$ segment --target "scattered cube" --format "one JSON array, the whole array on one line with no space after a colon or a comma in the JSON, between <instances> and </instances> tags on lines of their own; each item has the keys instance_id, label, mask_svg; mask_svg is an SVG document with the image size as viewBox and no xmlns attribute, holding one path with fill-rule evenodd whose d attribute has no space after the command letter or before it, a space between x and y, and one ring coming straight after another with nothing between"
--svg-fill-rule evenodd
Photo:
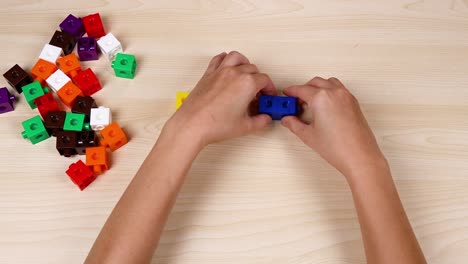
<instances>
[{"instance_id":1,"label":"scattered cube","mask_svg":"<svg viewBox=\"0 0 468 264\"><path fill-rule=\"evenodd\" d=\"M69 14L59 26L62 31L72 35L76 40L84 35L85 31L83 23L81 19L76 17L71 14Z\"/></svg>"},{"instance_id":2,"label":"scattered cube","mask_svg":"<svg viewBox=\"0 0 468 264\"><path fill-rule=\"evenodd\" d=\"M54 64L45 60L41 59L39 59L35 65L33 67L31 71L31 74L34 79L34 81L38 81L42 84L40 85L45 85L45 80L57 70L57 66Z\"/></svg>"},{"instance_id":3,"label":"scattered cube","mask_svg":"<svg viewBox=\"0 0 468 264\"><path fill-rule=\"evenodd\" d=\"M71 131L58 131L56 134L56 148L60 155L67 157L70 157L76 154L77 140L77 132Z\"/></svg>"},{"instance_id":4,"label":"scattered cube","mask_svg":"<svg viewBox=\"0 0 468 264\"><path fill-rule=\"evenodd\" d=\"M102 89L101 85L98 79L94 73L91 69L87 69L78 73L76 76L72 78L74 82L82 91L85 96L90 96Z\"/></svg>"},{"instance_id":5,"label":"scattered cube","mask_svg":"<svg viewBox=\"0 0 468 264\"><path fill-rule=\"evenodd\" d=\"M79 61L77 57L74 53L72 53L68 55L58 59L57 63L60 68L68 77L73 78L81 71L81 66Z\"/></svg>"},{"instance_id":6,"label":"scattered cube","mask_svg":"<svg viewBox=\"0 0 468 264\"><path fill-rule=\"evenodd\" d=\"M46 128L52 136L56 136L58 132L63 131L64 123L65 123L66 113L65 111L51 111L47 112L45 117L44 119L44 123Z\"/></svg>"},{"instance_id":7,"label":"scattered cube","mask_svg":"<svg viewBox=\"0 0 468 264\"><path fill-rule=\"evenodd\" d=\"M85 121L89 121L90 117L91 110L92 108L96 108L97 106L94 99L92 97L88 96L82 97L84 96L77 96L77 97L74 102L72 108L72 112L75 113L80 113L85 114Z\"/></svg>"},{"instance_id":8,"label":"scattered cube","mask_svg":"<svg viewBox=\"0 0 468 264\"><path fill-rule=\"evenodd\" d=\"M10 85L14 88L15 88L18 93L22 93L22 87L32 82L32 79L27 72L22 69L18 64L16 64L10 69L5 73L3 75L4 77Z\"/></svg>"},{"instance_id":9,"label":"scattered cube","mask_svg":"<svg viewBox=\"0 0 468 264\"><path fill-rule=\"evenodd\" d=\"M89 128L89 124L85 124L84 122L85 118L85 115L83 114L67 112L66 115L64 124L63 129L65 131L83 131L83 129L87 129Z\"/></svg>"},{"instance_id":10,"label":"scattered cube","mask_svg":"<svg viewBox=\"0 0 468 264\"><path fill-rule=\"evenodd\" d=\"M76 40L75 40L74 36L73 36L66 32L59 31L55 31L55 32L52 38L49 43L51 45L58 47L62 49L64 54L67 55L73 52L74 48L76 44Z\"/></svg>"},{"instance_id":11,"label":"scattered cube","mask_svg":"<svg viewBox=\"0 0 468 264\"><path fill-rule=\"evenodd\" d=\"M83 96L83 94L81 90L74 84L70 81L68 83L63 86L63 88L58 91L57 94L60 99L67 107L72 108L74 102L78 96Z\"/></svg>"},{"instance_id":12,"label":"scattered cube","mask_svg":"<svg viewBox=\"0 0 468 264\"><path fill-rule=\"evenodd\" d=\"M72 80L63 72L60 69L56 71L50 76L46 80L46 82L51 89L56 93L69 82Z\"/></svg>"},{"instance_id":13,"label":"scattered cube","mask_svg":"<svg viewBox=\"0 0 468 264\"><path fill-rule=\"evenodd\" d=\"M106 153L106 148L103 146L96 146L98 147L94 147L86 148L86 165L92 169L95 174L100 174L109 169L107 151Z\"/></svg>"},{"instance_id":14,"label":"scattered cube","mask_svg":"<svg viewBox=\"0 0 468 264\"><path fill-rule=\"evenodd\" d=\"M99 38L105 35L105 32L103 24L99 13L95 13L97 14L93 14L83 17L82 19L86 32L89 37Z\"/></svg>"},{"instance_id":15,"label":"scattered cube","mask_svg":"<svg viewBox=\"0 0 468 264\"><path fill-rule=\"evenodd\" d=\"M67 169L66 173L70 178L79 188L82 191L91 183L96 179L96 176L90 168L85 165L80 159L79 161L70 165L68 171Z\"/></svg>"},{"instance_id":16,"label":"scattered cube","mask_svg":"<svg viewBox=\"0 0 468 264\"><path fill-rule=\"evenodd\" d=\"M53 93L47 93L33 100L38 109L41 116L45 121L46 114L50 111L60 111L59 106L53 95Z\"/></svg>"},{"instance_id":17,"label":"scattered cube","mask_svg":"<svg viewBox=\"0 0 468 264\"><path fill-rule=\"evenodd\" d=\"M180 92L176 92L176 96L175 105L176 109L179 109L182 104L187 97L189 96L190 92L182 92L178 91Z\"/></svg>"},{"instance_id":18,"label":"scattered cube","mask_svg":"<svg viewBox=\"0 0 468 264\"><path fill-rule=\"evenodd\" d=\"M115 59L112 63L112 67L117 77L132 79L134 78L137 65L136 60L134 55L133 55L118 53Z\"/></svg>"},{"instance_id":19,"label":"scattered cube","mask_svg":"<svg viewBox=\"0 0 468 264\"><path fill-rule=\"evenodd\" d=\"M49 44L45 44L44 48L43 49L40 54L39 58L55 64L57 60L63 53L61 48Z\"/></svg>"},{"instance_id":20,"label":"scattered cube","mask_svg":"<svg viewBox=\"0 0 468 264\"><path fill-rule=\"evenodd\" d=\"M126 134L124 132L116 122L113 122L113 123L106 127L101 131L101 137L102 135L101 144L103 146L107 146L112 152L116 150L127 143L128 141Z\"/></svg>"},{"instance_id":21,"label":"scattered cube","mask_svg":"<svg viewBox=\"0 0 468 264\"><path fill-rule=\"evenodd\" d=\"M91 129L97 131L101 130L112 122L111 117L111 113L109 108L104 107L100 107L91 109L90 118L90 123Z\"/></svg>"},{"instance_id":22,"label":"scattered cube","mask_svg":"<svg viewBox=\"0 0 468 264\"><path fill-rule=\"evenodd\" d=\"M84 37L79 39L78 40L78 49L77 47L79 57L81 61L85 61L98 60L99 58L96 40L94 37Z\"/></svg>"},{"instance_id":23,"label":"scattered cube","mask_svg":"<svg viewBox=\"0 0 468 264\"><path fill-rule=\"evenodd\" d=\"M27 85L22 88L24 92L24 96L31 109L35 109L37 107L34 101L37 98L42 96L49 91L48 90L47 88L43 88L39 82L37 81L36 81Z\"/></svg>"},{"instance_id":24,"label":"scattered cube","mask_svg":"<svg viewBox=\"0 0 468 264\"><path fill-rule=\"evenodd\" d=\"M282 117L296 115L299 111L299 107L297 103L297 98L293 97L281 96L268 96L264 95L259 97L259 114L267 114L271 116L273 120L281 120Z\"/></svg>"},{"instance_id":25,"label":"scattered cube","mask_svg":"<svg viewBox=\"0 0 468 264\"><path fill-rule=\"evenodd\" d=\"M108 34L97 41L97 43L102 53L107 57L109 61L113 61L117 53L122 53L123 51L121 44L118 40L112 33L108 33Z\"/></svg>"},{"instance_id":26,"label":"scattered cube","mask_svg":"<svg viewBox=\"0 0 468 264\"><path fill-rule=\"evenodd\" d=\"M76 148L77 154L81 155L85 155L86 153L86 148L98 146L99 140L98 142L98 137L94 131L84 131L82 132L78 132L77 142L77 146Z\"/></svg>"},{"instance_id":27,"label":"scattered cube","mask_svg":"<svg viewBox=\"0 0 468 264\"><path fill-rule=\"evenodd\" d=\"M9 90L5 87L1 88L0 89L0 114L12 111L14 110L14 106L13 104L16 100L15 96L11 94L10 94Z\"/></svg>"},{"instance_id":28,"label":"scattered cube","mask_svg":"<svg viewBox=\"0 0 468 264\"><path fill-rule=\"evenodd\" d=\"M49 138L50 137L39 115L38 115L31 118L22 122L22 126L24 130L22 133L22 137L30 140L32 144L36 144L40 142Z\"/></svg>"}]
</instances>

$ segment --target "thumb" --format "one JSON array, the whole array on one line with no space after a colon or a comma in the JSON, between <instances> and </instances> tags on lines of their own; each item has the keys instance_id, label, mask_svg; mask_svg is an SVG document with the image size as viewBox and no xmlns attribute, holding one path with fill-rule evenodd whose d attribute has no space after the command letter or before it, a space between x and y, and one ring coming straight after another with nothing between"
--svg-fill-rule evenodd
<instances>
[{"instance_id":1,"label":"thumb","mask_svg":"<svg viewBox=\"0 0 468 264\"><path fill-rule=\"evenodd\" d=\"M258 130L259 130L265 127L272 122L272 118L268 115L264 114L260 114L249 118L247 122L247 128L248 132L252 132Z\"/></svg>"},{"instance_id":2,"label":"thumb","mask_svg":"<svg viewBox=\"0 0 468 264\"><path fill-rule=\"evenodd\" d=\"M303 140L304 140L306 132L308 125L304 123L295 116L286 116L281 119L281 121L282 125L286 127L293 133L298 137Z\"/></svg>"}]
</instances>

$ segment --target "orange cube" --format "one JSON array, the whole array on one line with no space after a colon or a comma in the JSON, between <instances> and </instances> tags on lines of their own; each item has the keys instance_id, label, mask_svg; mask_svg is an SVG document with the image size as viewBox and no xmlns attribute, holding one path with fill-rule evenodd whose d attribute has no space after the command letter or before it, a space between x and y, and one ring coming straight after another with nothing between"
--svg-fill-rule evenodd
<instances>
[{"instance_id":1,"label":"orange cube","mask_svg":"<svg viewBox=\"0 0 468 264\"><path fill-rule=\"evenodd\" d=\"M102 130L100 131L102 138L100 141L102 146L106 146L109 147L112 152L118 149L122 146L126 144L128 141L126 134L124 132L116 122L113 122Z\"/></svg>"},{"instance_id":2,"label":"orange cube","mask_svg":"<svg viewBox=\"0 0 468 264\"><path fill-rule=\"evenodd\" d=\"M81 90L74 84L70 81L62 87L57 93L58 96L64 104L70 108L71 108L77 96L83 96L83 94Z\"/></svg>"},{"instance_id":3,"label":"orange cube","mask_svg":"<svg viewBox=\"0 0 468 264\"><path fill-rule=\"evenodd\" d=\"M86 148L86 165L91 168L95 174L100 174L107 170L108 170L109 166L108 163L108 159L106 149L104 146L100 146L96 147L92 147Z\"/></svg>"},{"instance_id":4,"label":"orange cube","mask_svg":"<svg viewBox=\"0 0 468 264\"><path fill-rule=\"evenodd\" d=\"M81 66L79 61L75 53L71 53L68 55L57 59L57 63L61 70L67 75L71 78L72 78L77 75L80 70L81 72Z\"/></svg>"},{"instance_id":5,"label":"orange cube","mask_svg":"<svg viewBox=\"0 0 468 264\"><path fill-rule=\"evenodd\" d=\"M42 59L39 59L30 72L35 81L39 81L43 87L44 86L46 85L45 80L51 75L58 69L56 65L52 63Z\"/></svg>"}]
</instances>

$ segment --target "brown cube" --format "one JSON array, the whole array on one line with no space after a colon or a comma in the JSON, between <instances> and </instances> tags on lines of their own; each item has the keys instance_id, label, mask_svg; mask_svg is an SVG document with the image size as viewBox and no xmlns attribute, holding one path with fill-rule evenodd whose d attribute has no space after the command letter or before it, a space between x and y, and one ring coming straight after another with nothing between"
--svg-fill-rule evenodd
<instances>
[{"instance_id":1,"label":"brown cube","mask_svg":"<svg viewBox=\"0 0 468 264\"><path fill-rule=\"evenodd\" d=\"M76 41L74 37L68 33L59 31L56 31L53 36L49 43L49 44L57 47L62 48L63 51L65 55L72 53L76 44Z\"/></svg>"},{"instance_id":2,"label":"brown cube","mask_svg":"<svg viewBox=\"0 0 468 264\"><path fill-rule=\"evenodd\" d=\"M28 84L32 83L32 79L29 74L25 71L17 64L16 64L9 70L3 75L10 85L16 89L18 93L22 93L22 87Z\"/></svg>"}]
</instances>

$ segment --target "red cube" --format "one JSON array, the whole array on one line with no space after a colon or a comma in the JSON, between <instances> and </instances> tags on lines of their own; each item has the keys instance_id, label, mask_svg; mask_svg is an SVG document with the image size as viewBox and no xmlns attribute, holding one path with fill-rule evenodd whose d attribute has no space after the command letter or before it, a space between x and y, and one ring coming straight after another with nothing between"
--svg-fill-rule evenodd
<instances>
[{"instance_id":1,"label":"red cube","mask_svg":"<svg viewBox=\"0 0 468 264\"><path fill-rule=\"evenodd\" d=\"M98 79L94 73L90 68L80 72L74 77L73 76L73 81L81 90L85 96L90 96L102 89L102 87Z\"/></svg>"},{"instance_id":2,"label":"red cube","mask_svg":"<svg viewBox=\"0 0 468 264\"><path fill-rule=\"evenodd\" d=\"M83 17L82 19L86 32L89 38L90 37L99 38L105 35L106 35L105 32L103 24L99 13L95 13L97 14L93 14Z\"/></svg>"},{"instance_id":3,"label":"red cube","mask_svg":"<svg viewBox=\"0 0 468 264\"><path fill-rule=\"evenodd\" d=\"M49 92L35 99L34 101L37 107L42 118L45 119L46 114L50 111L60 111L59 106L57 102L54 97L52 92Z\"/></svg>"},{"instance_id":4,"label":"red cube","mask_svg":"<svg viewBox=\"0 0 468 264\"><path fill-rule=\"evenodd\" d=\"M91 183L96 179L96 176L89 167L87 167L80 159L79 161L70 165L68 171L67 169L66 173L75 184L79 187L81 191L83 190Z\"/></svg>"}]
</instances>

